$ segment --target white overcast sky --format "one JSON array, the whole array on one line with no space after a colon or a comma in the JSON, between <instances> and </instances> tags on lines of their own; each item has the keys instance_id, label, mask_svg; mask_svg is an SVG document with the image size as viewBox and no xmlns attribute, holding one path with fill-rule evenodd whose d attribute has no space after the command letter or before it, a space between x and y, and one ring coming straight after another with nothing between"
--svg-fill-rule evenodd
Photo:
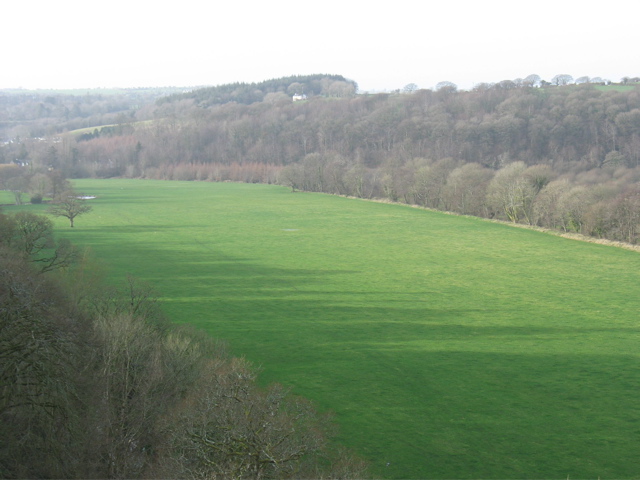
<instances>
[{"instance_id":1,"label":"white overcast sky","mask_svg":"<svg viewBox=\"0 0 640 480\"><path fill-rule=\"evenodd\" d=\"M476 83L521 78L534 73L549 81L555 74L597 76L617 81L624 76L640 76L640 2L636 0L597 1L593 0L487 0L371 2L352 0L326 0L315 2L277 0L209 2L201 0L160 1L156 0L4 0L0 5L0 88L84 88L216 85L233 82L255 82L289 75L323 73L340 74L357 82L362 91L394 90L412 82L423 88L433 88L439 81L452 81L462 88L470 88Z\"/></svg>"}]
</instances>

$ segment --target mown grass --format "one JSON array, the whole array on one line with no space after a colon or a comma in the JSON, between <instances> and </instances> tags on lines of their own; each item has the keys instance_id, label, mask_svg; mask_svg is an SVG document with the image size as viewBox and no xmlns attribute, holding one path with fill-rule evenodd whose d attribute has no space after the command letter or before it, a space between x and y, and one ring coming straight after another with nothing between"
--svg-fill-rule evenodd
<instances>
[{"instance_id":1,"label":"mown grass","mask_svg":"<svg viewBox=\"0 0 640 480\"><path fill-rule=\"evenodd\" d=\"M340 429L339 440L371 460L375 476L394 478L632 478L639 473L640 407L637 394L640 381L639 344L640 254L483 221L405 207L315 194L295 193L276 186L123 180L76 181L78 190L95 196L93 213L78 218L74 230L58 218L59 233L88 248L107 265L110 280L123 279L128 272L154 285L169 316L176 322L189 322L230 343L232 350L262 366L264 382L279 381L335 413Z\"/></svg>"}]
</instances>

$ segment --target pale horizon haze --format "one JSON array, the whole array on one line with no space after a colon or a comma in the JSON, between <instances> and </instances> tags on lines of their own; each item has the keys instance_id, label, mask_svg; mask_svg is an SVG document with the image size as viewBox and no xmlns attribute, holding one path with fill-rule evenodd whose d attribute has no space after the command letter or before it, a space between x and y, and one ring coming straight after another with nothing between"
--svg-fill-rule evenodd
<instances>
[{"instance_id":1,"label":"pale horizon haze","mask_svg":"<svg viewBox=\"0 0 640 480\"><path fill-rule=\"evenodd\" d=\"M547 80L558 74L599 77L617 82L624 76L640 76L640 29L637 24L640 3L629 0L613 2L555 1L517 2L500 0L444 2L413 2L385 3L324 1L309 5L286 0L213 3L190 0L163 3L140 0L97 2L35 0L30 2L8 1L0 9L4 24L0 30L1 45L0 88L55 89L131 87L184 87L260 81L292 75L339 74L357 82L361 91L390 91L414 82L419 88L433 88L439 81L451 81L466 90L481 82L491 83L536 74Z\"/></svg>"}]
</instances>

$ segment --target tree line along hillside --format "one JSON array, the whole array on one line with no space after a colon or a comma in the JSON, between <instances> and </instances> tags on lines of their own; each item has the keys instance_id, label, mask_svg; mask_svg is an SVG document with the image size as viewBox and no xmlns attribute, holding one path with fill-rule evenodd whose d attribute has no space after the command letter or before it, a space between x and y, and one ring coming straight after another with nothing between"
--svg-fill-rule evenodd
<instances>
[{"instance_id":1,"label":"tree line along hillside","mask_svg":"<svg viewBox=\"0 0 640 480\"><path fill-rule=\"evenodd\" d=\"M237 84L173 95L140 108L114 125L82 134L57 135L44 139L23 139L2 146L0 162L22 161L36 168L51 168L73 177L118 177L280 183L297 189L373 198L384 198L444 210L541 226L633 243L638 242L640 195L640 87L631 81L623 85L560 82L502 82L493 85L481 84L470 91L460 91L447 81L434 90L407 89L403 92L356 95L354 84L340 77L294 77L253 85ZM292 101L292 96L305 90L310 93L305 101ZM319 93L309 87L318 84Z\"/></svg>"}]
</instances>

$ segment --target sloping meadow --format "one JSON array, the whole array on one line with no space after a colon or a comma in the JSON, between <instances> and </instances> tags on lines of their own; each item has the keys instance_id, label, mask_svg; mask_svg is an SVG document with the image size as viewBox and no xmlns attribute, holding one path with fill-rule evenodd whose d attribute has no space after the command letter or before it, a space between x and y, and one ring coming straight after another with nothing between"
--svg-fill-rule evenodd
<instances>
[{"instance_id":1,"label":"sloping meadow","mask_svg":"<svg viewBox=\"0 0 640 480\"><path fill-rule=\"evenodd\" d=\"M636 392L640 383L639 317L640 255L636 252L560 238L548 234L407 207L308 193L292 193L286 188L263 185L125 180L76 180L76 189L92 197L93 212L78 219L74 230L57 220L58 233L91 250L115 283L130 274L153 285L172 321L190 323L229 343L231 351L261 366L264 382L280 382L335 413L340 429L339 440L370 460L375 476L391 478L629 478L639 472L640 406Z\"/></svg>"}]
</instances>

